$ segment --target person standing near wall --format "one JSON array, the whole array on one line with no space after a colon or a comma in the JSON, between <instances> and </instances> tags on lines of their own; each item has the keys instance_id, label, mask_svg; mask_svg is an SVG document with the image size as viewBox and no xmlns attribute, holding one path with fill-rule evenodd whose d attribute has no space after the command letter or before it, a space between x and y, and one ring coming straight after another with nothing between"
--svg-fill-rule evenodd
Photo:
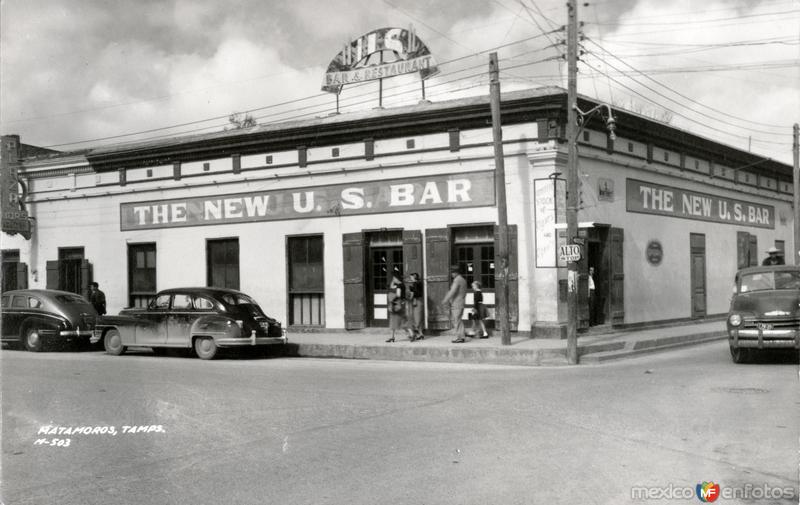
<instances>
[{"instance_id":1,"label":"person standing near wall","mask_svg":"<svg viewBox=\"0 0 800 505\"><path fill-rule=\"evenodd\" d=\"M588 274L588 295L589 317L589 325L592 326L597 324L596 307L596 293L594 277L594 267L589 267Z\"/></svg>"},{"instance_id":2,"label":"person standing near wall","mask_svg":"<svg viewBox=\"0 0 800 505\"><path fill-rule=\"evenodd\" d=\"M106 314L106 299L104 294L99 288L99 284L96 282L91 282L89 285L89 302L92 304L99 315L103 315Z\"/></svg>"},{"instance_id":3,"label":"person standing near wall","mask_svg":"<svg viewBox=\"0 0 800 505\"><path fill-rule=\"evenodd\" d=\"M391 337L385 342L395 342L395 334L397 330L401 330L405 325L405 286L400 279L401 277L399 270L395 269L387 291L387 308L390 328L392 332Z\"/></svg>"},{"instance_id":4,"label":"person standing near wall","mask_svg":"<svg viewBox=\"0 0 800 505\"><path fill-rule=\"evenodd\" d=\"M766 266L773 265L784 265L784 258L780 255L781 251L774 246L769 248L766 252L768 253L768 257L762 261L762 265Z\"/></svg>"},{"instance_id":5,"label":"person standing near wall","mask_svg":"<svg viewBox=\"0 0 800 505\"><path fill-rule=\"evenodd\" d=\"M450 318L451 328L455 337L452 341L454 343L461 343L465 342L465 334L462 316L465 305L465 301L467 290L467 282L461 274L459 265L451 265L450 270L452 281L450 289L442 301L442 305L450 305Z\"/></svg>"}]
</instances>

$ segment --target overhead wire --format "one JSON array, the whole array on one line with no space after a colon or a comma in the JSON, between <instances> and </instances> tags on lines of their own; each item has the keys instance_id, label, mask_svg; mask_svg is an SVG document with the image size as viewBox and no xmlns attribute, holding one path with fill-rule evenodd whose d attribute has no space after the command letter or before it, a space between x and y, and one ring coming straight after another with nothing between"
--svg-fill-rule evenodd
<instances>
[{"instance_id":1,"label":"overhead wire","mask_svg":"<svg viewBox=\"0 0 800 505\"><path fill-rule=\"evenodd\" d=\"M665 85L646 73L637 69L590 38L585 39L609 56L620 62L637 74L666 89L685 100L710 110L720 115L746 123L776 129L785 129L785 126L766 123L762 123L737 116L704 104L688 96L677 91L673 88ZM735 125L731 125L738 128L751 130L772 135L785 135L782 134ZM716 119L705 114L695 111L693 111L711 119ZM681 104L671 98L665 97L674 103ZM612 66L616 71L620 70Z\"/></svg>"},{"instance_id":2,"label":"overhead wire","mask_svg":"<svg viewBox=\"0 0 800 505\"><path fill-rule=\"evenodd\" d=\"M597 72L608 77L617 84L650 103L659 107L675 115L683 118L693 124L697 124L705 128L727 136L740 139L751 140L751 136L738 135L729 131L723 130L710 125L702 123L690 117L685 114L665 106L651 98L643 94L604 72L588 63L583 62L588 66ZM760 142L775 145L786 145L789 143L758 139ZM646 86L642 86L667 99L674 102L674 100L670 99L662 94ZM611 68L616 68L606 62Z\"/></svg>"},{"instance_id":3,"label":"overhead wire","mask_svg":"<svg viewBox=\"0 0 800 505\"><path fill-rule=\"evenodd\" d=\"M53 144L42 147L51 148L76 145L120 139L133 136L169 130L215 121L229 119L229 114L156 128L116 135L57 144ZM538 34L515 41L499 45L494 47L458 57L439 63L440 66L451 64L494 51L521 44L543 37L547 37L551 32ZM249 114L318 98L330 96L329 92L317 94L246 110L238 111L244 114ZM190 130L190 132L202 131L208 129L222 127L229 123L223 123L205 128ZM350 87L355 88L366 87L370 83L360 83ZM152 139L157 137L149 137Z\"/></svg>"}]
</instances>

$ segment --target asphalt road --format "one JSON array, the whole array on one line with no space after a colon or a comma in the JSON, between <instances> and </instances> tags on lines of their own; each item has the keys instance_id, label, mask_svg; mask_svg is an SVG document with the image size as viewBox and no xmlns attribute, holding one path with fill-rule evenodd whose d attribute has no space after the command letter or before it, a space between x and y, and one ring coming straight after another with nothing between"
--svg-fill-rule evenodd
<instances>
[{"instance_id":1,"label":"asphalt road","mask_svg":"<svg viewBox=\"0 0 800 505\"><path fill-rule=\"evenodd\" d=\"M115 357L96 352L44 353L2 351L2 500L5 505L218 504L610 504L633 503L701 503L691 492L704 480L720 484L722 491L785 493L776 489L794 487L793 496L767 500L721 499L716 503L797 503L800 402L797 361L771 358L752 365L732 365L724 341L591 367L532 367L274 358L202 361L188 357L157 357L147 353Z\"/></svg>"}]
</instances>

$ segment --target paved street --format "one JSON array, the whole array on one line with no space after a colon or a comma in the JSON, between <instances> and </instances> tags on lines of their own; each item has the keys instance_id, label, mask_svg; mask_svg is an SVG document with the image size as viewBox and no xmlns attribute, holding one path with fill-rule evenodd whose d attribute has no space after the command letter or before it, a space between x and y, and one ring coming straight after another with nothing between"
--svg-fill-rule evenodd
<instances>
[{"instance_id":1,"label":"paved street","mask_svg":"<svg viewBox=\"0 0 800 505\"><path fill-rule=\"evenodd\" d=\"M725 487L796 487L800 406L796 361L772 358L753 365L732 365L724 341L600 365L572 367L532 367L285 358L202 361L187 357L158 357L146 352L115 357L96 352L44 353L2 351L2 500L6 505L215 504L560 504L666 503L663 492L711 481ZM635 485L654 489L651 502L631 495ZM796 497L756 503L798 503ZM676 502L700 503L694 495ZM733 498L718 503L754 503Z\"/></svg>"}]
</instances>

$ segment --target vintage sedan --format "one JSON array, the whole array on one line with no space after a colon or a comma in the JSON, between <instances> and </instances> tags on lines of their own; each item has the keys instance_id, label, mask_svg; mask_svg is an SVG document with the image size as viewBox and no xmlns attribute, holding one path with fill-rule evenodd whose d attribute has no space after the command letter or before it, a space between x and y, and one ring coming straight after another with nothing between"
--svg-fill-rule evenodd
<instances>
[{"instance_id":1,"label":"vintage sedan","mask_svg":"<svg viewBox=\"0 0 800 505\"><path fill-rule=\"evenodd\" d=\"M55 290L28 289L9 291L2 294L2 343L22 343L28 351L39 352L54 344L63 344L68 342L88 343L93 334L94 325L98 315L93 306L83 297L74 293Z\"/></svg>"},{"instance_id":2,"label":"vintage sedan","mask_svg":"<svg viewBox=\"0 0 800 505\"><path fill-rule=\"evenodd\" d=\"M734 291L727 320L727 326L731 356L735 363L748 362L759 349L783 349L796 351L800 350L800 266L778 265L745 268L736 273Z\"/></svg>"},{"instance_id":3,"label":"vintage sedan","mask_svg":"<svg viewBox=\"0 0 800 505\"><path fill-rule=\"evenodd\" d=\"M122 310L117 316L102 316L98 320L92 341L96 343L102 341L107 354L120 355L130 346L153 348L154 352L169 349L193 349L200 359L213 359L221 348L237 348L285 344L287 340L285 333L278 321L267 316L251 297L237 290L208 287L169 289L159 292L146 308L130 308Z\"/></svg>"}]
</instances>

